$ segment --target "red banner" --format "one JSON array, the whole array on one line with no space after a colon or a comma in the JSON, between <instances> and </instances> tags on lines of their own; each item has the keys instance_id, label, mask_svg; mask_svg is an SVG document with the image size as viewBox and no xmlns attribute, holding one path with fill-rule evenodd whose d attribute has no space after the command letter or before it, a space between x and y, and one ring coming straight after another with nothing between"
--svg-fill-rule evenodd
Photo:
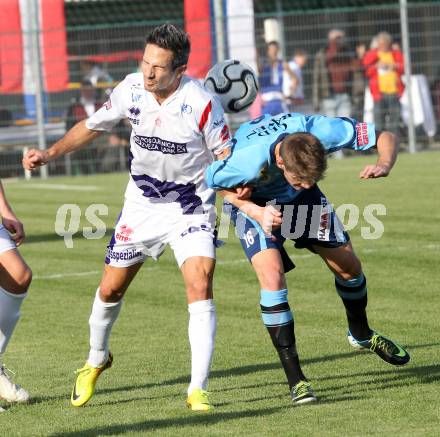
<instances>
[{"instance_id":1,"label":"red banner","mask_svg":"<svg viewBox=\"0 0 440 437\"><path fill-rule=\"evenodd\" d=\"M185 0L184 5L185 29L191 39L191 53L188 65L188 74L194 77L204 78L211 66L212 58L212 33L210 15L210 4L209 0Z\"/></svg>"}]
</instances>

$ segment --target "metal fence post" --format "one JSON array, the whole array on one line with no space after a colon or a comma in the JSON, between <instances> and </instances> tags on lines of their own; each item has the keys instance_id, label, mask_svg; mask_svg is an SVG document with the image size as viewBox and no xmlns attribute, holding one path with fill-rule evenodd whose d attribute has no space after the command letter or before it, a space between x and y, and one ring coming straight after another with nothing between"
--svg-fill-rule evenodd
<instances>
[{"instance_id":1,"label":"metal fence post","mask_svg":"<svg viewBox=\"0 0 440 437\"><path fill-rule=\"evenodd\" d=\"M226 52L225 42L224 37L224 22L225 18L223 12L223 0L214 0L214 26L215 38L216 50L217 62L221 62L221 61L225 60Z\"/></svg>"},{"instance_id":2,"label":"metal fence post","mask_svg":"<svg viewBox=\"0 0 440 437\"><path fill-rule=\"evenodd\" d=\"M409 153L416 153L416 139L414 121L414 111L411 87L411 62L410 55L409 34L407 8L407 0L399 0L400 4L401 29L404 59L405 78L406 84L406 90L408 98L408 137Z\"/></svg>"},{"instance_id":3,"label":"metal fence post","mask_svg":"<svg viewBox=\"0 0 440 437\"><path fill-rule=\"evenodd\" d=\"M46 142L44 120L43 80L42 73L42 69L40 51L40 34L41 32L39 20L39 9L38 0L28 0L27 4L31 13L30 15L31 19L30 27L32 44L31 45L31 55L32 69L35 80L35 98L37 123L38 141L38 148L41 150L46 148ZM48 177L48 170L47 166L42 166L40 169L40 176L44 179Z\"/></svg>"},{"instance_id":4,"label":"metal fence post","mask_svg":"<svg viewBox=\"0 0 440 437\"><path fill-rule=\"evenodd\" d=\"M279 36L280 40L279 41L282 57L283 60L287 60L286 45L285 37L284 20L283 8L281 0L276 0L276 17L278 22L279 28Z\"/></svg>"}]
</instances>

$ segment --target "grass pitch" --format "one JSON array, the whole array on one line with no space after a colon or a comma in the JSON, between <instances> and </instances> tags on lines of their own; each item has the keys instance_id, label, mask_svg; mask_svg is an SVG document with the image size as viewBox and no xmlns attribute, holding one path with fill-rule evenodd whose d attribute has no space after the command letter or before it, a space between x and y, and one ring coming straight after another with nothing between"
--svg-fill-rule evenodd
<instances>
[{"instance_id":1,"label":"grass pitch","mask_svg":"<svg viewBox=\"0 0 440 437\"><path fill-rule=\"evenodd\" d=\"M107 240L121 206L127 175L104 175L96 177L6 182L6 190L17 214L25 224L28 238L21 251L34 271L34 282L22 308L22 316L5 356L6 364L16 372L15 379L28 389L34 399L33 404L8 406L8 411L0 415L0 436L19 436L183 435L214 436L236 435L289 436L438 435L440 426L439 390L440 386L439 320L440 186L439 181L440 153L421 153L415 156L401 155L390 178L364 181L356 178L363 165L375 161L375 156L357 157L340 161L331 160L327 178L320 185L335 206L350 202L360 209L360 221L350 234L368 280L370 325L406 346L413 357L407 367L391 367L373 354L355 352L347 345L345 312L334 288L332 276L317 256L287 246L298 267L288 277L290 303L295 315L297 343L304 369L320 399L319 404L293 407L278 359L260 318L258 284L231 229L226 246L218 251L215 287L218 316L217 344L209 387L216 410L206 414L196 414L187 410L184 403L190 368L187 335L187 310L181 277L171 252L167 250L158 263L146 262L128 292L120 317L113 330L111 348L115 357L114 366L100 377L95 395L85 408L70 407L69 398L76 368L82 367L88 351L88 319L95 290L99 282ZM82 212L80 231L73 237L73 249L66 249L63 239L54 233L55 216L60 204L77 204ZM81 228L90 225L84 217L86 207L95 203L108 205L109 213L104 219L109 231L103 239L85 240ZM362 227L371 228L362 214L368 204L384 204L387 214L378 217L385 227L381 239L368 240L361 237Z\"/></svg>"}]
</instances>

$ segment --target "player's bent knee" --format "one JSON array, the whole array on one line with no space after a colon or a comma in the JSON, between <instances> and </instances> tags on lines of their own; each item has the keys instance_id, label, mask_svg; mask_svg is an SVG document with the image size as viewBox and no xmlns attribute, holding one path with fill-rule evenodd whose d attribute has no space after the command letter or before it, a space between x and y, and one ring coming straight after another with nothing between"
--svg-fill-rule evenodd
<instances>
[{"instance_id":1,"label":"player's bent knee","mask_svg":"<svg viewBox=\"0 0 440 437\"><path fill-rule=\"evenodd\" d=\"M14 294L23 294L27 292L31 283L32 279L32 271L26 264L16 275L12 276L10 280L11 284L7 288L8 291Z\"/></svg>"},{"instance_id":2,"label":"player's bent knee","mask_svg":"<svg viewBox=\"0 0 440 437\"><path fill-rule=\"evenodd\" d=\"M109 285L110 284L101 283L99 290L99 294L100 298L103 302L118 302L123 298L125 290Z\"/></svg>"},{"instance_id":3,"label":"player's bent knee","mask_svg":"<svg viewBox=\"0 0 440 437\"><path fill-rule=\"evenodd\" d=\"M21 279L19 283L21 289L23 293L27 291L31 283L33 275L32 271L27 265L21 277Z\"/></svg>"},{"instance_id":4,"label":"player's bent knee","mask_svg":"<svg viewBox=\"0 0 440 437\"><path fill-rule=\"evenodd\" d=\"M346 281L354 279L359 277L362 273L362 266L360 260L355 256L353 256L353 259L350 264L339 270L336 273L340 278Z\"/></svg>"},{"instance_id":5,"label":"player's bent knee","mask_svg":"<svg viewBox=\"0 0 440 437\"><path fill-rule=\"evenodd\" d=\"M212 282L209 276L205 276L207 277L197 279L186 283L186 288L187 294L191 301L204 300L208 299L212 297Z\"/></svg>"},{"instance_id":6,"label":"player's bent knee","mask_svg":"<svg viewBox=\"0 0 440 437\"><path fill-rule=\"evenodd\" d=\"M277 264L273 265L268 265L263 269L259 269L259 272L256 273L259 279L261 288L268 290L277 290L281 289L286 288L285 277L283 268L280 265Z\"/></svg>"}]
</instances>

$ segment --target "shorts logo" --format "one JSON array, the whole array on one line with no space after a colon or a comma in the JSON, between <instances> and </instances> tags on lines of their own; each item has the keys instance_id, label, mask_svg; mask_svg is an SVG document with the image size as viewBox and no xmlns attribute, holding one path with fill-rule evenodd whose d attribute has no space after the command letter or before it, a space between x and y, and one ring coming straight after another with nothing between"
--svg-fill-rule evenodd
<instances>
[{"instance_id":1,"label":"shorts logo","mask_svg":"<svg viewBox=\"0 0 440 437\"><path fill-rule=\"evenodd\" d=\"M187 153L187 147L186 143L177 143L169 141L164 140L158 137L148 137L137 135L133 137L133 139L135 144L144 149L151 151L156 151L160 152L164 154L170 154L174 155Z\"/></svg>"},{"instance_id":2,"label":"shorts logo","mask_svg":"<svg viewBox=\"0 0 440 437\"><path fill-rule=\"evenodd\" d=\"M182 233L181 232L181 237L183 237L189 234L190 234L201 231L210 232L211 232L211 228L210 226L205 224L201 224L200 226L191 226L186 230Z\"/></svg>"},{"instance_id":3,"label":"shorts logo","mask_svg":"<svg viewBox=\"0 0 440 437\"><path fill-rule=\"evenodd\" d=\"M131 260L138 257L142 256L142 252L135 249L133 249L121 252L116 252L109 248L107 251L107 257L111 260L115 260L116 262L126 260Z\"/></svg>"},{"instance_id":4,"label":"shorts logo","mask_svg":"<svg viewBox=\"0 0 440 437\"><path fill-rule=\"evenodd\" d=\"M134 117L139 117L139 116L141 112L141 111L138 107L134 106L130 107L128 111L129 111L130 114Z\"/></svg>"},{"instance_id":5,"label":"shorts logo","mask_svg":"<svg viewBox=\"0 0 440 437\"><path fill-rule=\"evenodd\" d=\"M318 240L323 241L329 241L330 228L331 214L331 206L325 197L321 197L321 213L319 227L318 236Z\"/></svg>"},{"instance_id":6,"label":"shorts logo","mask_svg":"<svg viewBox=\"0 0 440 437\"><path fill-rule=\"evenodd\" d=\"M368 145L369 141L368 128L367 123L363 122L362 123L358 123L356 124L356 128L357 142L358 146L363 146Z\"/></svg>"},{"instance_id":7,"label":"shorts logo","mask_svg":"<svg viewBox=\"0 0 440 437\"><path fill-rule=\"evenodd\" d=\"M188 104L182 103L181 108L181 113L190 114L192 113L192 107Z\"/></svg>"},{"instance_id":8,"label":"shorts logo","mask_svg":"<svg viewBox=\"0 0 440 437\"><path fill-rule=\"evenodd\" d=\"M132 241L131 236L132 232L133 234L133 229L129 228L126 224L120 226L119 232L116 233L115 236L116 239L123 242L128 242Z\"/></svg>"}]
</instances>

